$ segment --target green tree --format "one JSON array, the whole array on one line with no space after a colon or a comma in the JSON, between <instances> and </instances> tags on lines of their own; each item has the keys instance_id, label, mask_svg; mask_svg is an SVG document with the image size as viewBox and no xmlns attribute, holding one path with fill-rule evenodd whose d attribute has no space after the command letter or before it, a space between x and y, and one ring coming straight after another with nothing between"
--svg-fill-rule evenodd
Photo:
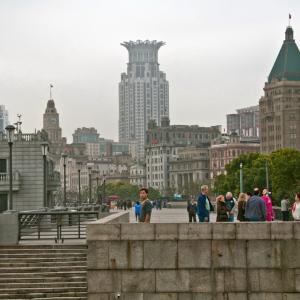
<instances>
[{"instance_id":1,"label":"green tree","mask_svg":"<svg viewBox=\"0 0 300 300\"><path fill-rule=\"evenodd\" d=\"M226 192L231 191L234 195L238 195L240 191L240 164L243 163L243 191L252 191L255 186L261 188L265 186L265 164L266 156L258 153L250 153L248 154L243 154L225 166L226 175L222 174L218 176L215 180L214 185L214 190L215 194L226 194Z\"/></svg>"},{"instance_id":2,"label":"green tree","mask_svg":"<svg viewBox=\"0 0 300 300\"><path fill-rule=\"evenodd\" d=\"M123 182L118 182L116 183L110 183L106 184L105 191L106 196L116 195L123 199L128 199L135 200L139 198L139 188L137 185L133 185L129 183ZM150 186L149 191L149 198L151 199L155 199L161 197L160 192L151 187ZM101 187L101 191L103 194L103 187Z\"/></svg>"},{"instance_id":3,"label":"green tree","mask_svg":"<svg viewBox=\"0 0 300 300\"><path fill-rule=\"evenodd\" d=\"M272 191L275 199L279 200L286 195L290 197L290 198L294 198L295 193L300 193L300 152L296 150L292 149L281 149L270 154L270 162L271 160L270 169L270 175L272 179Z\"/></svg>"}]
</instances>

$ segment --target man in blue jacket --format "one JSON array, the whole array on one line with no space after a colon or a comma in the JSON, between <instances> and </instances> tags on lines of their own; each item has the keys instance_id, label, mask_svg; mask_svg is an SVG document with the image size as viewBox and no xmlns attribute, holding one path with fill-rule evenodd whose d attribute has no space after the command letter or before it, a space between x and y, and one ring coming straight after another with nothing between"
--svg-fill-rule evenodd
<instances>
[{"instance_id":1,"label":"man in blue jacket","mask_svg":"<svg viewBox=\"0 0 300 300\"><path fill-rule=\"evenodd\" d=\"M209 222L209 218L210 206L209 201L207 196L208 194L208 187L207 185L203 185L202 187L201 185L201 193L198 198L197 205L197 212L199 220L199 222Z\"/></svg>"}]
</instances>

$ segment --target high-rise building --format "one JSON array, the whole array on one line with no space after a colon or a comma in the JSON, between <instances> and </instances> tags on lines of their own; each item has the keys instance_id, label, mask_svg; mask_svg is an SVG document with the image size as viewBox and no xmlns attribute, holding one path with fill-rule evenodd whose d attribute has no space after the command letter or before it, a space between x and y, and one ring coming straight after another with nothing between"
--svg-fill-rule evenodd
<instances>
[{"instance_id":1,"label":"high-rise building","mask_svg":"<svg viewBox=\"0 0 300 300\"><path fill-rule=\"evenodd\" d=\"M0 132L5 133L5 129L7 125L9 125L8 115L8 111L6 110L4 105L0 105Z\"/></svg>"},{"instance_id":2,"label":"high-rise building","mask_svg":"<svg viewBox=\"0 0 300 300\"><path fill-rule=\"evenodd\" d=\"M268 153L283 148L292 148L300 150L300 62L300 53L293 36L293 30L291 26L288 26L285 32L285 39L264 87L264 96L259 100L260 118L260 126L261 152Z\"/></svg>"},{"instance_id":3,"label":"high-rise building","mask_svg":"<svg viewBox=\"0 0 300 300\"><path fill-rule=\"evenodd\" d=\"M236 110L237 114L227 114L227 133L230 134L235 133L240 136L243 137L258 137L259 135L259 107L258 105L256 106L247 107L239 109Z\"/></svg>"},{"instance_id":4,"label":"high-rise building","mask_svg":"<svg viewBox=\"0 0 300 300\"><path fill-rule=\"evenodd\" d=\"M129 61L127 65L127 73L122 73L119 85L119 142L130 144L130 150L133 156L139 160L144 160L145 148L145 136L149 120L153 118L160 127L162 116L169 116L169 91L168 82L166 79L166 74L159 69L158 56L158 49L165 44L157 41L143 41L139 40L135 42L131 41L120 44L125 47L129 53Z\"/></svg>"}]
</instances>

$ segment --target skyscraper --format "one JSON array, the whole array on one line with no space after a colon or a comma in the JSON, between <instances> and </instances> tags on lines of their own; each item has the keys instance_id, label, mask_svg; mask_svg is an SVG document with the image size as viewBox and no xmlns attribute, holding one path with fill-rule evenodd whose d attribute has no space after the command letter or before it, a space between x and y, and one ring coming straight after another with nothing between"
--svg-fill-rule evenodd
<instances>
[{"instance_id":1,"label":"skyscraper","mask_svg":"<svg viewBox=\"0 0 300 300\"><path fill-rule=\"evenodd\" d=\"M4 105L0 105L0 132L5 133L5 129L7 125L9 125L8 115L8 111L6 110Z\"/></svg>"},{"instance_id":2,"label":"skyscraper","mask_svg":"<svg viewBox=\"0 0 300 300\"><path fill-rule=\"evenodd\" d=\"M267 153L283 148L292 148L300 150L300 62L300 53L293 36L293 30L291 26L288 26L285 32L285 39L264 87L264 96L259 100L260 118L260 127L261 151Z\"/></svg>"},{"instance_id":3,"label":"skyscraper","mask_svg":"<svg viewBox=\"0 0 300 300\"><path fill-rule=\"evenodd\" d=\"M129 61L127 65L127 73L122 73L119 85L119 142L130 144L130 150L133 157L139 160L144 160L145 150L145 136L149 120L153 118L160 127L162 116L169 116L169 91L168 82L166 79L166 74L159 69L158 56L158 50L165 43L156 41L144 41L138 40L135 42L131 41L120 44L125 47L129 53Z\"/></svg>"}]
</instances>

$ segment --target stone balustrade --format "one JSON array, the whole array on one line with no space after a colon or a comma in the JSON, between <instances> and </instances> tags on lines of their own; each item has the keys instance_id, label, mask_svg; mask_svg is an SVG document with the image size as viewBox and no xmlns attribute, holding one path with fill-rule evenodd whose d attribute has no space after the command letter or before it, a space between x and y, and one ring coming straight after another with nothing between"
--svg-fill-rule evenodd
<instances>
[{"instance_id":1,"label":"stone balustrade","mask_svg":"<svg viewBox=\"0 0 300 300\"><path fill-rule=\"evenodd\" d=\"M271 223L230 223L174 224L94 224L87 225L87 234L88 254L87 258L88 274L88 300L124 299L137 300L278 300L293 300L300 299L300 254L300 222L273 222Z\"/></svg>"}]
</instances>

